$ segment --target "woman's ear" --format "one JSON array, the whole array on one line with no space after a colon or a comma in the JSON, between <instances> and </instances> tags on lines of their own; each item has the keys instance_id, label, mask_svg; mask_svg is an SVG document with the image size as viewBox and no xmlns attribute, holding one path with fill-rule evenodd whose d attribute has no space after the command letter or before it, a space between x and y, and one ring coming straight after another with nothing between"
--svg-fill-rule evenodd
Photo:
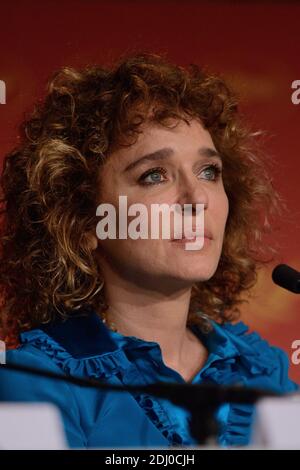
<instances>
[{"instance_id":1,"label":"woman's ear","mask_svg":"<svg viewBox=\"0 0 300 470\"><path fill-rule=\"evenodd\" d=\"M87 241L88 246L92 251L97 249L98 245L98 239L96 235L92 232L88 232L86 235Z\"/></svg>"}]
</instances>

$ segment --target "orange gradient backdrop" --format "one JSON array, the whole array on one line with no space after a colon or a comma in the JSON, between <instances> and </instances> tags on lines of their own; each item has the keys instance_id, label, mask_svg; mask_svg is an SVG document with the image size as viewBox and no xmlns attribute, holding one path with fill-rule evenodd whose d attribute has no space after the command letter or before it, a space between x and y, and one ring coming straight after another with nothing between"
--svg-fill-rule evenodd
<instances>
[{"instance_id":1,"label":"orange gradient backdrop","mask_svg":"<svg viewBox=\"0 0 300 470\"><path fill-rule=\"evenodd\" d=\"M299 28L300 6L295 3L264 2L256 3L241 2L159 1L115 1L70 0L54 1L28 1L4 0L0 6L1 25L0 30L0 79L5 81L7 88L6 104L0 104L0 163L6 152L16 144L19 124L25 112L30 110L35 99L42 96L46 81L52 72L62 66L79 66L110 61L123 53L141 49L161 53L167 53L169 58L182 66L193 62L207 66L214 72L220 73L234 85L242 100L241 110L252 127L266 131L265 149L274 161L274 181L291 211L290 220L278 224L281 229L272 235L282 244L278 262L284 262L300 270L300 190L299 186L300 164L300 105L293 105L291 98L293 80L300 80L300 37ZM300 339L300 297L274 285L271 279L272 266L260 272L258 283L253 292L249 303L243 307L242 319L272 343L285 349L291 359L293 340ZM300 365L291 365L291 377L300 382Z\"/></svg>"}]
</instances>

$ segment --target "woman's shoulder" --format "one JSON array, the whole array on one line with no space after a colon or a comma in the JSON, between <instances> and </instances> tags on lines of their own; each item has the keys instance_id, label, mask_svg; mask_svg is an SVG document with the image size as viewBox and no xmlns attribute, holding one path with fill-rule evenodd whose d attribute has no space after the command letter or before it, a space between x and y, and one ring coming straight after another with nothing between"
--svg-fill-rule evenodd
<instances>
[{"instance_id":1,"label":"woman's shoulder","mask_svg":"<svg viewBox=\"0 0 300 470\"><path fill-rule=\"evenodd\" d=\"M53 361L51 355L47 354L44 348L40 346L42 342L46 344L48 340L43 332L39 330L33 330L29 332L26 332L27 336L25 342L21 341L19 345L16 348L7 350L5 356L5 363L18 365L26 367L41 368L57 372L60 370L56 361ZM48 350L52 349L54 355L56 352L56 345L53 345L53 348L48 347Z\"/></svg>"},{"instance_id":2,"label":"woman's shoulder","mask_svg":"<svg viewBox=\"0 0 300 470\"><path fill-rule=\"evenodd\" d=\"M15 377L22 382L28 380L28 377L32 377L29 373L29 369L39 369L56 373L61 373L65 361L68 357L67 351L66 351L51 339L46 333L39 329L34 329L20 334L19 339L19 344L16 348L6 350L5 360L6 366L20 366L27 370L22 371L12 370L7 367L1 368L1 377L4 376L7 382L10 377L15 378ZM36 377L36 382L41 381L42 377Z\"/></svg>"},{"instance_id":3,"label":"woman's shoulder","mask_svg":"<svg viewBox=\"0 0 300 470\"><path fill-rule=\"evenodd\" d=\"M42 331L32 330L27 336L29 341L21 344L17 348L6 351L5 365L0 367L0 402L49 402L57 406L62 415L64 426L70 447L81 447L86 445L86 438L80 425L80 409L78 398L86 389L62 380L53 379L50 374L62 375L62 372L57 361L52 359L56 353L55 344L52 349L53 356L38 346L42 343L46 346L45 335ZM11 370L6 366L15 365L23 367L23 371L19 370ZM33 369L38 369L43 371L46 375L41 376L33 373ZM39 345L34 344L33 340L40 342ZM85 401L89 401L89 395Z\"/></svg>"},{"instance_id":4,"label":"woman's shoulder","mask_svg":"<svg viewBox=\"0 0 300 470\"><path fill-rule=\"evenodd\" d=\"M121 371L129 365L129 361L120 343L113 341L102 321L95 315L90 315L71 318L63 322L59 321L43 326L39 328L24 332L20 336L21 346L12 352L11 358L14 356L16 360L31 363L32 361L37 362L43 367L46 366L58 369L68 375L72 375L83 378L89 377L108 378L114 375L118 369Z\"/></svg>"},{"instance_id":5,"label":"woman's shoulder","mask_svg":"<svg viewBox=\"0 0 300 470\"><path fill-rule=\"evenodd\" d=\"M270 360L278 358L288 362L287 354L279 347L271 344L256 331L250 331L249 326L242 321L235 323L226 322L220 325L214 323L215 327L223 331L223 332L234 345L238 351L250 357L256 358L262 356L267 359Z\"/></svg>"},{"instance_id":6,"label":"woman's shoulder","mask_svg":"<svg viewBox=\"0 0 300 470\"><path fill-rule=\"evenodd\" d=\"M0 367L0 401L49 401L56 402L61 406L67 405L67 401L75 399L70 393L70 384L60 380L54 380L50 374L57 374L61 375L61 370L56 362L51 359L45 352L29 343L21 344L17 348L8 350L6 354L4 365ZM45 375L36 375L33 370L39 370L45 373ZM14 367L14 369L8 367L10 366ZM50 373L48 377L46 373ZM75 406L72 410L76 410Z\"/></svg>"},{"instance_id":7,"label":"woman's shoulder","mask_svg":"<svg viewBox=\"0 0 300 470\"><path fill-rule=\"evenodd\" d=\"M213 322L214 331L213 335L220 338L220 336L224 339L223 346L225 353L226 349L237 358L239 363L248 371L251 378L251 385L260 387L260 379L262 376L267 377L270 384L270 388L279 392L287 392L295 390L300 386L289 379L289 361L287 353L279 347L271 344L256 331L250 331L249 326L242 321L236 323L230 323L218 324Z\"/></svg>"}]
</instances>

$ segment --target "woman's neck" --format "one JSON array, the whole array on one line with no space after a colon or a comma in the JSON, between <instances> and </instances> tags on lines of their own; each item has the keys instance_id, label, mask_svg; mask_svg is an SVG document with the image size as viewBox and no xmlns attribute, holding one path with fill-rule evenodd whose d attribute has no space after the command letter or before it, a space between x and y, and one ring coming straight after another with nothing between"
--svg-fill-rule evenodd
<instances>
[{"instance_id":1,"label":"woman's neck","mask_svg":"<svg viewBox=\"0 0 300 470\"><path fill-rule=\"evenodd\" d=\"M187 327L187 322L191 292L191 286L176 292L171 295L151 291L135 286L125 281L120 283L112 282L108 282L105 287L105 294L109 307L106 313L107 322L113 322L118 332L126 336L134 336L146 341L157 342L161 349L164 362L177 370L181 368L187 359L187 354L193 344L198 341L193 334Z\"/></svg>"}]
</instances>

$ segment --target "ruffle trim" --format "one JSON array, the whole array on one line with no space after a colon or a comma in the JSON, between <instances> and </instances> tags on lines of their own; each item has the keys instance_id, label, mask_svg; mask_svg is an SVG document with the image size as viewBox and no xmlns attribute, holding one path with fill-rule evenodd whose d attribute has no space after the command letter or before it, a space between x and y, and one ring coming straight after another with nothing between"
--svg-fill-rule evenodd
<instances>
[{"instance_id":1,"label":"ruffle trim","mask_svg":"<svg viewBox=\"0 0 300 470\"><path fill-rule=\"evenodd\" d=\"M150 396L146 394L141 394L135 393L134 396L136 400L141 407L146 413L149 418L153 423L169 442L170 446L175 446L187 444L182 436L177 432L175 428L175 424L170 423L168 419L165 411L158 402Z\"/></svg>"},{"instance_id":2,"label":"ruffle trim","mask_svg":"<svg viewBox=\"0 0 300 470\"><path fill-rule=\"evenodd\" d=\"M45 353L50 358L67 374L83 378L86 377L103 379L108 378L119 373L123 373L131 364L121 348L108 353L92 357L82 358L75 358L59 344L41 330L37 329L21 334L22 344L29 343Z\"/></svg>"}]
</instances>

